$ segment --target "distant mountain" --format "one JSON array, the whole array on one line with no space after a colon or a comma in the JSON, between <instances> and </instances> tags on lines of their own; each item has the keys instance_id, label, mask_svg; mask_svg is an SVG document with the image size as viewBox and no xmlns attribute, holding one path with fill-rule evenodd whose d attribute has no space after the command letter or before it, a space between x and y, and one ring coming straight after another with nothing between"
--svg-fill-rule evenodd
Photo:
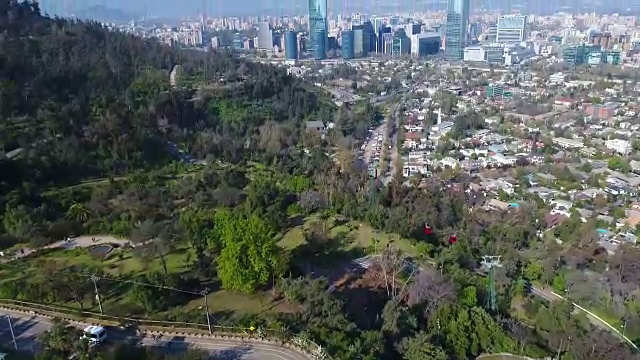
<instances>
[{"instance_id":1,"label":"distant mountain","mask_svg":"<svg viewBox=\"0 0 640 360\"><path fill-rule=\"evenodd\" d=\"M79 10L74 13L74 17L81 19L86 19L95 20L103 22L109 22L122 23L137 19L141 16L135 14L129 13L125 11L118 9L109 8L99 5L87 7Z\"/></svg>"}]
</instances>

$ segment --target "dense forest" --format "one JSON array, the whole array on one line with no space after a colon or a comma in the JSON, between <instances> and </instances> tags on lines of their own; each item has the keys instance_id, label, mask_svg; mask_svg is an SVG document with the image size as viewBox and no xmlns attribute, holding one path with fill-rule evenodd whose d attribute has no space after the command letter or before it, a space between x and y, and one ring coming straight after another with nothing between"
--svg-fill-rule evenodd
<instances>
[{"instance_id":1,"label":"dense forest","mask_svg":"<svg viewBox=\"0 0 640 360\"><path fill-rule=\"evenodd\" d=\"M186 52L117 32L107 31L98 24L41 17L37 4L12 0L0 4L0 146L5 154L0 159L0 246L4 249L21 242L36 248L68 236L106 234L129 238L138 246L134 254L141 264L155 258L162 264L157 271L129 278L138 284L117 285L118 296L131 299L110 312L115 315L158 316L171 320L194 321L194 314L179 308L193 299L165 288L200 290L213 283L226 290L251 294L268 289L276 299L295 305L295 312L258 314L245 322L314 339L337 360L389 359L424 360L473 359L482 353L507 352L539 357L560 353L563 360L633 359L633 355L618 340L575 314L567 302L547 304L530 295L527 284L532 281L551 285L558 276L558 263L587 267L603 266L604 260L594 256L590 244L580 244L570 257L560 257L537 233L543 229L543 218L532 199L524 199L518 211L501 214L472 210L467 194L445 184L470 182L467 176L457 173L408 185L395 181L385 188L370 178L353 153L353 139L363 138L380 116L370 105L335 109L319 91L278 69L244 61L227 52ZM301 262L345 256L338 240L327 224L352 221L410 240L419 261L438 264L407 275L402 253L391 244L359 280L332 292L328 278L305 277ZM20 267L11 282L0 282L0 297L89 307L93 305L93 286L82 278L106 269L57 263L45 258L32 259L38 272L33 274ZM487 254L502 255L505 266L495 277L499 301L495 309L486 309L486 279L478 275L480 258ZM278 236L306 217L316 219L304 230L304 246L287 250L277 244ZM60 325L42 358L63 357L72 351L55 340L68 335ZM180 247L187 247L197 255L179 266L187 270L173 273L168 258ZM333 122L336 127L324 135L304 129L306 120ZM618 255L628 263L640 263L637 249L626 249ZM623 296L631 296L627 285L636 279L629 276L618 279ZM171 84L170 73L180 64L176 84ZM455 232L459 242L453 247L445 240ZM520 300L518 317L511 308L514 299ZM424 223L432 225L434 234L424 235ZM141 348L140 358L157 358ZM1 266L2 275L11 270L9 264ZM111 354L103 358L129 359Z\"/></svg>"}]
</instances>

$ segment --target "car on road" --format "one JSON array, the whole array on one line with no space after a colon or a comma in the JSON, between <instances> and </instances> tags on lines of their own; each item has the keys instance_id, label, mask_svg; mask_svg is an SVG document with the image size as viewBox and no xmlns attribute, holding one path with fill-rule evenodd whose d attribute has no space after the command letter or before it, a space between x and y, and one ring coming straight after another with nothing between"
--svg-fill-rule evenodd
<instances>
[{"instance_id":1,"label":"car on road","mask_svg":"<svg viewBox=\"0 0 640 360\"><path fill-rule=\"evenodd\" d=\"M101 326L88 326L83 330L83 334L82 338L87 339L90 345L94 345L95 346L100 344L107 340L107 333L105 328Z\"/></svg>"}]
</instances>

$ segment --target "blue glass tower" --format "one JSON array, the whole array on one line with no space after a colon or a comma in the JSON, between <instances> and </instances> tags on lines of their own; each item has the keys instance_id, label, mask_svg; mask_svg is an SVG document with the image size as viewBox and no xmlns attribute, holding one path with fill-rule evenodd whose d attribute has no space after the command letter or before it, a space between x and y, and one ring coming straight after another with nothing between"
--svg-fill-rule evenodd
<instances>
[{"instance_id":1,"label":"blue glass tower","mask_svg":"<svg viewBox=\"0 0 640 360\"><path fill-rule=\"evenodd\" d=\"M353 59L355 56L355 38L353 30L346 30L342 32L342 44L341 53L343 59Z\"/></svg>"},{"instance_id":2,"label":"blue glass tower","mask_svg":"<svg viewBox=\"0 0 640 360\"><path fill-rule=\"evenodd\" d=\"M295 60L298 58L297 33L291 30L285 32L284 47L285 45L285 56L286 60Z\"/></svg>"},{"instance_id":3,"label":"blue glass tower","mask_svg":"<svg viewBox=\"0 0 640 360\"><path fill-rule=\"evenodd\" d=\"M309 0L309 34L311 45L315 59L320 60L326 59L327 54L328 40L327 4L327 0Z\"/></svg>"},{"instance_id":4,"label":"blue glass tower","mask_svg":"<svg viewBox=\"0 0 640 360\"><path fill-rule=\"evenodd\" d=\"M445 39L445 58L450 61L459 61L463 60L464 54L464 48L467 42L467 31L469 15L469 0L448 0L447 16L446 20Z\"/></svg>"}]
</instances>

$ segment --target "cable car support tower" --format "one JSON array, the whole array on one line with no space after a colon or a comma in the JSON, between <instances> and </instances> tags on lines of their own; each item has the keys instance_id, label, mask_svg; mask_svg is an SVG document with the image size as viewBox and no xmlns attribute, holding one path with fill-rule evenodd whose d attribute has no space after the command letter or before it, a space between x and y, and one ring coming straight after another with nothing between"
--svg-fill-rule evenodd
<instances>
[{"instance_id":1,"label":"cable car support tower","mask_svg":"<svg viewBox=\"0 0 640 360\"><path fill-rule=\"evenodd\" d=\"M500 261L500 256L494 256L488 255L482 257L482 262L481 260L482 267L488 270L488 277L487 294L485 307L490 311L495 312L497 311L497 298L495 286L495 268L503 267Z\"/></svg>"}]
</instances>

